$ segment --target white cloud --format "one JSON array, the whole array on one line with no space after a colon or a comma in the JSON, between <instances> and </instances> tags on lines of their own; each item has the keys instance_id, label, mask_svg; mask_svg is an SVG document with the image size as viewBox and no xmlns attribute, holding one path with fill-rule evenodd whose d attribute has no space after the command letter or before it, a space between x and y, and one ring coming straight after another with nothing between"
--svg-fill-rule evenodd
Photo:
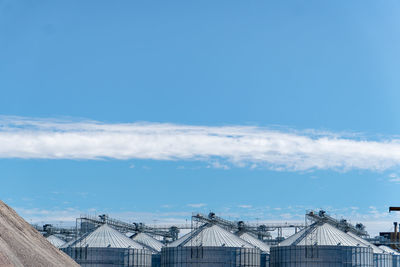
<instances>
[{"instance_id":1,"label":"white cloud","mask_svg":"<svg viewBox=\"0 0 400 267\"><path fill-rule=\"evenodd\" d=\"M248 205L242 204L243 205L238 205L239 208L248 209L252 208L252 205Z\"/></svg>"},{"instance_id":2,"label":"white cloud","mask_svg":"<svg viewBox=\"0 0 400 267\"><path fill-rule=\"evenodd\" d=\"M260 127L242 126L198 126L152 123L109 124L92 121L63 121L52 119L36 119L16 117L0 117L0 158L10 158L77 159L123 159L182 160L199 160L208 161L215 167L229 168L228 164L239 166L263 166L278 170L297 170L330 169L344 171L354 169L380 171L400 166L400 139L390 138L386 140L366 140L356 136L347 136L331 133L311 131L297 132L285 130L274 130ZM222 160L224 164L220 164L218 160Z\"/></svg>"},{"instance_id":3,"label":"white cloud","mask_svg":"<svg viewBox=\"0 0 400 267\"><path fill-rule=\"evenodd\" d=\"M62 222L67 224L71 224L79 217L80 211L76 210L77 209L68 208L60 210L51 210L32 208L33 209L19 208L15 208L17 213L30 223L58 223Z\"/></svg>"},{"instance_id":4,"label":"white cloud","mask_svg":"<svg viewBox=\"0 0 400 267\"><path fill-rule=\"evenodd\" d=\"M389 182L400 183L400 177L395 173L391 173L389 176Z\"/></svg>"},{"instance_id":5,"label":"white cloud","mask_svg":"<svg viewBox=\"0 0 400 267\"><path fill-rule=\"evenodd\" d=\"M220 163L219 161L213 161L208 167L208 168L212 167L218 169L222 169L227 170L231 168L228 165Z\"/></svg>"},{"instance_id":6,"label":"white cloud","mask_svg":"<svg viewBox=\"0 0 400 267\"><path fill-rule=\"evenodd\" d=\"M288 219L293 219L293 215L295 214L289 213L283 213L279 215L281 216L279 217L283 217L282 218L287 220Z\"/></svg>"},{"instance_id":7,"label":"white cloud","mask_svg":"<svg viewBox=\"0 0 400 267\"><path fill-rule=\"evenodd\" d=\"M199 208L207 206L207 204L203 203L195 203L191 204L187 204L188 207L197 208Z\"/></svg>"}]
</instances>

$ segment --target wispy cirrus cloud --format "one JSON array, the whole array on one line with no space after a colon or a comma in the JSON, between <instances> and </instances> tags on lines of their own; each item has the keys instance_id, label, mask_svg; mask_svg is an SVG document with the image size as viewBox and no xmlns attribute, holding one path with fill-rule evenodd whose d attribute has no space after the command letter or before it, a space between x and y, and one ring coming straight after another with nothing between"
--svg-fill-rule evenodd
<instances>
[{"instance_id":1,"label":"wispy cirrus cloud","mask_svg":"<svg viewBox=\"0 0 400 267\"><path fill-rule=\"evenodd\" d=\"M248 209L252 208L252 205L244 204L240 204L242 205L238 205L239 208Z\"/></svg>"},{"instance_id":2,"label":"wispy cirrus cloud","mask_svg":"<svg viewBox=\"0 0 400 267\"><path fill-rule=\"evenodd\" d=\"M389 182L400 183L400 179L399 175L395 173L391 173L389 176Z\"/></svg>"},{"instance_id":3,"label":"wispy cirrus cloud","mask_svg":"<svg viewBox=\"0 0 400 267\"><path fill-rule=\"evenodd\" d=\"M190 203L192 204L187 204L188 207L195 208L201 208L207 206L207 204L203 203Z\"/></svg>"},{"instance_id":4,"label":"wispy cirrus cloud","mask_svg":"<svg viewBox=\"0 0 400 267\"><path fill-rule=\"evenodd\" d=\"M81 121L11 117L2 116L0 120L0 158L51 159L122 159L183 160L208 161L212 164L218 162L219 167L229 168L228 164L238 166L262 166L277 170L305 171L303 170L330 169L344 171L354 169L380 171L400 166L400 139L394 138L389 138L382 140L368 140L359 136L345 136L333 133L310 131L299 132L287 130L276 130L263 127L247 126L196 126L165 123L106 123L82 120Z\"/></svg>"}]
</instances>

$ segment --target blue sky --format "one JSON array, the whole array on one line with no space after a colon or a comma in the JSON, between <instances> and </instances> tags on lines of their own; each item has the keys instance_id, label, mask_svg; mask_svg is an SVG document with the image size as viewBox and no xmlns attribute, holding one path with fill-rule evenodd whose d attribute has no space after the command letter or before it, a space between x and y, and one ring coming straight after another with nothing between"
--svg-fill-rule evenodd
<instances>
[{"instance_id":1,"label":"blue sky","mask_svg":"<svg viewBox=\"0 0 400 267\"><path fill-rule=\"evenodd\" d=\"M31 221L67 221L82 213L108 213L132 221L181 221L189 218L192 211L215 211L227 217L251 220L302 220L306 209L327 208L333 215L367 223L371 231L388 230L399 216L387 213L388 205L397 205L400 179L399 133L400 63L400 4L395 1L120 1L20 1L0 0L0 163L0 197Z\"/></svg>"}]
</instances>

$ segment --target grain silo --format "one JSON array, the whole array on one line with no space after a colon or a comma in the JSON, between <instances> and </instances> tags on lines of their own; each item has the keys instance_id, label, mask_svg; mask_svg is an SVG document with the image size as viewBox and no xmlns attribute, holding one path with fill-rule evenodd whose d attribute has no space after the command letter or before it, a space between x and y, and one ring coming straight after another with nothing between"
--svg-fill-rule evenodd
<instances>
[{"instance_id":1,"label":"grain silo","mask_svg":"<svg viewBox=\"0 0 400 267\"><path fill-rule=\"evenodd\" d=\"M151 251L147 249L143 246L117 231L106 224L104 224L92 232L79 238L73 242L66 248L61 249L68 254L72 258L83 267L151 267Z\"/></svg>"},{"instance_id":2,"label":"grain silo","mask_svg":"<svg viewBox=\"0 0 400 267\"><path fill-rule=\"evenodd\" d=\"M62 247L66 242L60 238L54 235L51 235L46 238L51 244L58 248Z\"/></svg>"},{"instance_id":3,"label":"grain silo","mask_svg":"<svg viewBox=\"0 0 400 267\"><path fill-rule=\"evenodd\" d=\"M267 267L269 266L269 262L270 246L265 243L257 238L251 234L244 231L240 231L235 234L238 236L242 239L254 246L260 249L260 267Z\"/></svg>"},{"instance_id":4,"label":"grain silo","mask_svg":"<svg viewBox=\"0 0 400 267\"><path fill-rule=\"evenodd\" d=\"M393 267L400 267L400 253L397 251L389 247L382 245L378 247L391 255L392 255L392 263Z\"/></svg>"},{"instance_id":5,"label":"grain silo","mask_svg":"<svg viewBox=\"0 0 400 267\"><path fill-rule=\"evenodd\" d=\"M271 247L270 262L270 267L357 267L373 267L373 253L372 248L358 241L352 237L327 223L318 222L313 224L283 241L276 246Z\"/></svg>"},{"instance_id":6,"label":"grain silo","mask_svg":"<svg viewBox=\"0 0 400 267\"><path fill-rule=\"evenodd\" d=\"M145 233L138 233L129 237L133 240L149 249L152 253L152 267L159 267L161 264L161 250L163 246L163 244L159 241Z\"/></svg>"},{"instance_id":7,"label":"grain silo","mask_svg":"<svg viewBox=\"0 0 400 267\"><path fill-rule=\"evenodd\" d=\"M202 226L181 238L162 248L161 266L164 267L210 267L260 267L260 250L242 239L218 226L210 223Z\"/></svg>"},{"instance_id":8,"label":"grain silo","mask_svg":"<svg viewBox=\"0 0 400 267\"><path fill-rule=\"evenodd\" d=\"M80 238L75 238L70 240L59 247L61 250L65 249L67 248L78 240L78 239L84 237L82 236L78 237Z\"/></svg>"},{"instance_id":9,"label":"grain silo","mask_svg":"<svg viewBox=\"0 0 400 267\"><path fill-rule=\"evenodd\" d=\"M382 249L376 246L351 232L348 232L347 234L367 246L371 247L373 251L373 256L374 266L377 267L392 267L392 256L391 254L386 252Z\"/></svg>"}]
</instances>

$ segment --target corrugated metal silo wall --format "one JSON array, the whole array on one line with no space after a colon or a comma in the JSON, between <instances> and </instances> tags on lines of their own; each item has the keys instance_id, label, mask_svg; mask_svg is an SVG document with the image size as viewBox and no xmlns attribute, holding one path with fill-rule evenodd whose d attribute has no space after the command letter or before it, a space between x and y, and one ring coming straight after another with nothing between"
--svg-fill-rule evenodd
<instances>
[{"instance_id":1,"label":"corrugated metal silo wall","mask_svg":"<svg viewBox=\"0 0 400 267\"><path fill-rule=\"evenodd\" d=\"M374 267L372 248L367 247L326 246L283 246L281 247L272 247L270 255L270 266L273 267Z\"/></svg>"},{"instance_id":2,"label":"corrugated metal silo wall","mask_svg":"<svg viewBox=\"0 0 400 267\"><path fill-rule=\"evenodd\" d=\"M166 247L162 248L161 261L161 267L235 267L260 267L260 253L259 249L253 248L243 248L221 247Z\"/></svg>"},{"instance_id":3,"label":"corrugated metal silo wall","mask_svg":"<svg viewBox=\"0 0 400 267\"><path fill-rule=\"evenodd\" d=\"M270 257L268 253L264 253L262 252L260 256L260 267L268 267L270 266L269 261L269 259Z\"/></svg>"},{"instance_id":4,"label":"corrugated metal silo wall","mask_svg":"<svg viewBox=\"0 0 400 267\"><path fill-rule=\"evenodd\" d=\"M377 267L392 267L393 265L393 260L392 255L388 254L374 254L374 266Z\"/></svg>"},{"instance_id":5,"label":"corrugated metal silo wall","mask_svg":"<svg viewBox=\"0 0 400 267\"><path fill-rule=\"evenodd\" d=\"M144 250L133 249L117 248L72 248L63 248L62 250L83 267L152 267L152 255L150 251Z\"/></svg>"},{"instance_id":6,"label":"corrugated metal silo wall","mask_svg":"<svg viewBox=\"0 0 400 267\"><path fill-rule=\"evenodd\" d=\"M160 267L161 265L161 254L153 254L152 257L152 267Z\"/></svg>"},{"instance_id":7,"label":"corrugated metal silo wall","mask_svg":"<svg viewBox=\"0 0 400 267\"><path fill-rule=\"evenodd\" d=\"M400 267L400 255L393 255L392 257L393 263L393 267Z\"/></svg>"}]
</instances>

